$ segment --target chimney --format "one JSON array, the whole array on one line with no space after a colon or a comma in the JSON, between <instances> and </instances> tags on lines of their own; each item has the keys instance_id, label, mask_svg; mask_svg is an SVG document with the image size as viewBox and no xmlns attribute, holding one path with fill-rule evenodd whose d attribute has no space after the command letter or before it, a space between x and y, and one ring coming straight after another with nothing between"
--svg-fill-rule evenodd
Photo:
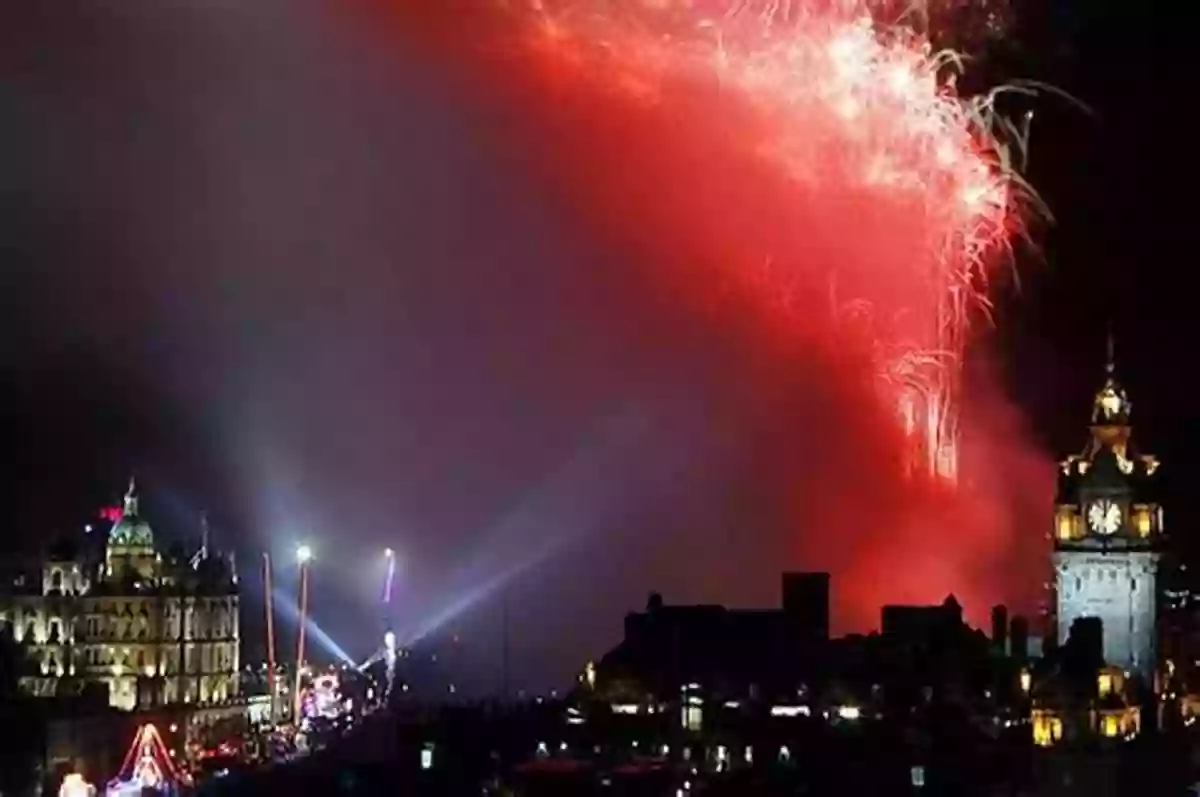
<instances>
[{"instance_id":1,"label":"chimney","mask_svg":"<svg viewBox=\"0 0 1200 797\"><path fill-rule=\"evenodd\" d=\"M1004 605L995 605L991 611L991 639L994 651L1001 655L1009 653L1008 646L1009 631L1008 622L1008 611Z\"/></svg>"}]
</instances>

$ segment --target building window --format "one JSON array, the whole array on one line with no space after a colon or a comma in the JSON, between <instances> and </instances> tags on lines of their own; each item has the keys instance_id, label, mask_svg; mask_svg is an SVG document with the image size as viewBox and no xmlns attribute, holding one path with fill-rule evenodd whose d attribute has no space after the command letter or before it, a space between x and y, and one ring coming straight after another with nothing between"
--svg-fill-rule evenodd
<instances>
[{"instance_id":1,"label":"building window","mask_svg":"<svg viewBox=\"0 0 1200 797\"><path fill-rule=\"evenodd\" d=\"M1058 532L1058 537L1062 540L1070 540L1074 535L1074 524L1072 515L1069 510L1064 509L1059 512L1057 520Z\"/></svg>"},{"instance_id":2,"label":"building window","mask_svg":"<svg viewBox=\"0 0 1200 797\"><path fill-rule=\"evenodd\" d=\"M1149 506L1143 505L1138 505L1133 508L1132 517L1134 529L1138 535L1144 538L1151 535L1153 528L1153 518Z\"/></svg>"},{"instance_id":3,"label":"building window","mask_svg":"<svg viewBox=\"0 0 1200 797\"><path fill-rule=\"evenodd\" d=\"M1110 714L1103 717L1102 732L1104 736L1112 738L1118 736L1121 730L1119 717Z\"/></svg>"},{"instance_id":4,"label":"building window","mask_svg":"<svg viewBox=\"0 0 1200 797\"><path fill-rule=\"evenodd\" d=\"M1034 743L1040 746L1049 747L1062 739L1062 720L1056 716L1039 711L1034 713L1032 719Z\"/></svg>"}]
</instances>

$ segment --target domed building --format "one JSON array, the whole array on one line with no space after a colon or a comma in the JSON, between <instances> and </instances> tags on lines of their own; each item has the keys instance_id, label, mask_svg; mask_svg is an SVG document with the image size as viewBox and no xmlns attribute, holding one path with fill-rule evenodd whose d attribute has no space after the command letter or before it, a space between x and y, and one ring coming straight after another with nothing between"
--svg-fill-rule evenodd
<instances>
[{"instance_id":1,"label":"domed building","mask_svg":"<svg viewBox=\"0 0 1200 797\"><path fill-rule=\"evenodd\" d=\"M139 579L154 580L162 560L155 551L153 533L149 524L140 514L135 482L131 479L124 501L123 511L110 530L105 551L105 578L127 579L132 575Z\"/></svg>"},{"instance_id":2,"label":"domed building","mask_svg":"<svg viewBox=\"0 0 1200 797\"><path fill-rule=\"evenodd\" d=\"M161 551L149 521L141 514L136 484L131 480L120 510L108 516L112 524L101 550L88 551L83 545L56 545L41 564L39 577L16 578L12 593L0 598L0 620L10 625L13 635L30 653L30 667L20 683L31 694L42 696L79 694L89 687L106 689L110 705L130 711L172 705L215 706L233 701L239 695L239 599L234 557L217 555L209 550L207 524L202 520L199 549L189 558L183 550Z\"/></svg>"}]
</instances>

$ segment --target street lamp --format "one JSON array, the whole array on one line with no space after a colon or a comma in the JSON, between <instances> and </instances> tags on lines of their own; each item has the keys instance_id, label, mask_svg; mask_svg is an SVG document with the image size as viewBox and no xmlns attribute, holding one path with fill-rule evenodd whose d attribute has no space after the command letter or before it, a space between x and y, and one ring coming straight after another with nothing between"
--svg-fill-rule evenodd
<instances>
[{"instance_id":1,"label":"street lamp","mask_svg":"<svg viewBox=\"0 0 1200 797\"><path fill-rule=\"evenodd\" d=\"M296 558L299 569L300 582L299 589L299 625L297 646L293 715L294 722L299 726L301 702L301 680L305 659L305 651L306 629L308 618L308 587L309 565L313 557L313 550L306 544L301 544L296 551Z\"/></svg>"},{"instance_id":2,"label":"street lamp","mask_svg":"<svg viewBox=\"0 0 1200 797\"><path fill-rule=\"evenodd\" d=\"M396 559L394 550L389 547L384 552L386 571L382 600L384 611L385 632L384 637L384 656L386 667L386 688L384 698L385 702L390 697L393 687L397 653L396 642L396 636L391 627L390 607L395 573Z\"/></svg>"}]
</instances>

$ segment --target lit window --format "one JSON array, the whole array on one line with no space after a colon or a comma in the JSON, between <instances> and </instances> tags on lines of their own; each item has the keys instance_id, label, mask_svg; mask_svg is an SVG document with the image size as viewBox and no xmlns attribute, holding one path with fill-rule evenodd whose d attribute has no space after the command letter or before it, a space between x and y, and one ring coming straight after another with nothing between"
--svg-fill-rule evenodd
<instances>
[{"instance_id":1,"label":"lit window","mask_svg":"<svg viewBox=\"0 0 1200 797\"><path fill-rule=\"evenodd\" d=\"M1103 717L1102 730L1103 735L1110 737L1117 737L1120 733L1120 721L1118 717L1114 715L1107 715Z\"/></svg>"},{"instance_id":2,"label":"lit window","mask_svg":"<svg viewBox=\"0 0 1200 797\"><path fill-rule=\"evenodd\" d=\"M1143 537L1148 537L1152 531L1152 517L1149 509L1144 507L1138 509L1135 514L1135 523L1138 534Z\"/></svg>"},{"instance_id":3,"label":"lit window","mask_svg":"<svg viewBox=\"0 0 1200 797\"><path fill-rule=\"evenodd\" d=\"M1034 743L1040 746L1050 746L1062 739L1062 721L1057 717L1041 712L1034 712L1032 719Z\"/></svg>"},{"instance_id":4,"label":"lit window","mask_svg":"<svg viewBox=\"0 0 1200 797\"><path fill-rule=\"evenodd\" d=\"M1073 518L1068 510L1061 510L1058 516L1058 536L1060 540L1070 540L1073 536Z\"/></svg>"}]
</instances>

